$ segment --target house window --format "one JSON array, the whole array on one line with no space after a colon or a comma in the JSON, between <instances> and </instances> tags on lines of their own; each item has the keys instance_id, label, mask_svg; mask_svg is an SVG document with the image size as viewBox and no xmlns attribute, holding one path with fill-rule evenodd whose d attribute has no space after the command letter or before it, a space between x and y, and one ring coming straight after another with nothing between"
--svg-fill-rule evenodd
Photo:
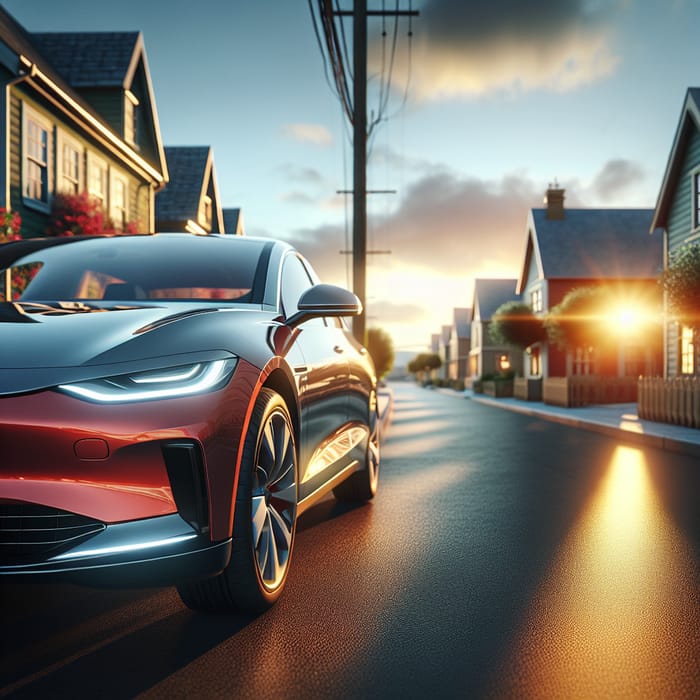
<instances>
[{"instance_id":1,"label":"house window","mask_svg":"<svg viewBox=\"0 0 700 700\"><path fill-rule=\"evenodd\" d=\"M534 313L542 312L544 310L542 288L537 288L531 292L530 297L530 305L533 312Z\"/></svg>"},{"instance_id":2,"label":"house window","mask_svg":"<svg viewBox=\"0 0 700 700\"><path fill-rule=\"evenodd\" d=\"M133 146L137 146L138 140L138 111L139 99L127 89L124 94L124 139Z\"/></svg>"},{"instance_id":3,"label":"house window","mask_svg":"<svg viewBox=\"0 0 700 700\"><path fill-rule=\"evenodd\" d=\"M100 201L103 207L106 205L107 197L107 188L108 174L107 163L90 152L88 155L88 193Z\"/></svg>"},{"instance_id":4,"label":"house window","mask_svg":"<svg viewBox=\"0 0 700 700\"><path fill-rule=\"evenodd\" d=\"M52 126L37 114L25 107L23 113L24 119L23 166L23 195L25 203L47 209L51 190L50 173L50 166Z\"/></svg>"},{"instance_id":5,"label":"house window","mask_svg":"<svg viewBox=\"0 0 700 700\"><path fill-rule=\"evenodd\" d=\"M695 346L693 329L683 325L680 335L680 349L681 373L685 375L695 375Z\"/></svg>"},{"instance_id":6,"label":"house window","mask_svg":"<svg viewBox=\"0 0 700 700\"><path fill-rule=\"evenodd\" d=\"M83 178L82 174L83 168L83 150L79 143L69 138L64 134L59 131L58 136L58 147L57 152L58 162L58 189L62 192L72 194L78 194L83 188L82 182Z\"/></svg>"},{"instance_id":7,"label":"house window","mask_svg":"<svg viewBox=\"0 0 700 700\"><path fill-rule=\"evenodd\" d=\"M585 348L579 347L574 351L572 373L575 375L588 375L595 374L596 370L594 351L593 348Z\"/></svg>"},{"instance_id":8,"label":"house window","mask_svg":"<svg viewBox=\"0 0 700 700\"><path fill-rule=\"evenodd\" d=\"M535 347L531 349L529 357L529 375L535 377L541 375L542 371L541 352L539 347Z\"/></svg>"},{"instance_id":9,"label":"house window","mask_svg":"<svg viewBox=\"0 0 700 700\"><path fill-rule=\"evenodd\" d=\"M113 172L111 178L110 207L110 217L115 228L120 231L124 231L128 220L128 181L123 175Z\"/></svg>"},{"instance_id":10,"label":"house window","mask_svg":"<svg viewBox=\"0 0 700 700\"><path fill-rule=\"evenodd\" d=\"M200 212L200 224L210 229L211 229L212 219L212 200L210 196L205 195L202 200Z\"/></svg>"},{"instance_id":11,"label":"house window","mask_svg":"<svg viewBox=\"0 0 700 700\"><path fill-rule=\"evenodd\" d=\"M498 363L497 361L499 371L504 372L510 370L511 364L510 357L508 353L501 353L498 357Z\"/></svg>"}]
</instances>

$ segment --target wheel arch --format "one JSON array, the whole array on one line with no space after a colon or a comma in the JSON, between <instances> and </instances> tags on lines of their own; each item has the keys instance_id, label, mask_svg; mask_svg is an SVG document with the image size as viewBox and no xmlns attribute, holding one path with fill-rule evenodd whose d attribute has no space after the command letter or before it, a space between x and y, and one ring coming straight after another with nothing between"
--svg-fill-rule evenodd
<instances>
[{"instance_id":1,"label":"wheel arch","mask_svg":"<svg viewBox=\"0 0 700 700\"><path fill-rule=\"evenodd\" d=\"M299 408L296 389L292 379L290 379L280 366L273 369L263 383L263 387L271 389L278 393L282 397L286 404L290 414L297 439L297 443L300 436L300 423Z\"/></svg>"}]
</instances>

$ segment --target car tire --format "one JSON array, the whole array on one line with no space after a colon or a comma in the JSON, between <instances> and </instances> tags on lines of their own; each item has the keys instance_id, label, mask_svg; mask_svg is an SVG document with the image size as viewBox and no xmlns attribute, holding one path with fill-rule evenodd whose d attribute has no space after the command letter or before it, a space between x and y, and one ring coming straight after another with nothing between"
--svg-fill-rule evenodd
<instances>
[{"instance_id":1,"label":"car tire","mask_svg":"<svg viewBox=\"0 0 700 700\"><path fill-rule=\"evenodd\" d=\"M375 412L370 422L370 431L365 456L365 462L362 468L333 489L333 494L338 501L345 502L362 502L370 500L375 496L378 488L380 457L380 439L379 422Z\"/></svg>"},{"instance_id":2,"label":"car tire","mask_svg":"<svg viewBox=\"0 0 700 700\"><path fill-rule=\"evenodd\" d=\"M274 604L281 594L287 578L295 539L297 504L297 453L293 424L285 402L277 392L262 388L256 401L244 443L235 507L232 555L229 563L222 573L211 579L178 586L180 597L188 607L198 610L259 614Z\"/></svg>"}]
</instances>

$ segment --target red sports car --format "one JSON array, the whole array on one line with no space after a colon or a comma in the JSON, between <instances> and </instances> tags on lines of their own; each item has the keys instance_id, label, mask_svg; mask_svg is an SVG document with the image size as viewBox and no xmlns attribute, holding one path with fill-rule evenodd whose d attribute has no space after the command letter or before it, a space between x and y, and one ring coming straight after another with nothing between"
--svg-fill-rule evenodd
<instances>
[{"instance_id":1,"label":"red sports car","mask_svg":"<svg viewBox=\"0 0 700 700\"><path fill-rule=\"evenodd\" d=\"M184 603L195 609L260 612L276 601L288 576L298 515L330 491L340 500L370 500L377 490L379 459L375 370L367 351L353 339L340 318L362 312L357 297L342 288L321 284L305 258L283 242L245 237L158 234L152 235L27 240L0 245L0 350L0 577L7 579L59 577L103 585L176 585Z\"/></svg>"}]
</instances>

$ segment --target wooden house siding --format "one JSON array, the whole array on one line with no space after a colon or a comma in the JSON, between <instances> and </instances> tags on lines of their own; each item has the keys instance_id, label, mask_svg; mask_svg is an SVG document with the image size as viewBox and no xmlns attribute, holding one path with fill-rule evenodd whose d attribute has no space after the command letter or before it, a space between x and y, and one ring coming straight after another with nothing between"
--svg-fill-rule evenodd
<instances>
[{"instance_id":1,"label":"wooden house siding","mask_svg":"<svg viewBox=\"0 0 700 700\"><path fill-rule=\"evenodd\" d=\"M89 89L81 88L79 92L84 99L94 108L113 130L116 133L123 137L123 109L122 105L123 97L123 92L110 88L93 88Z\"/></svg>"},{"instance_id":2,"label":"wooden house siding","mask_svg":"<svg viewBox=\"0 0 700 700\"><path fill-rule=\"evenodd\" d=\"M669 253L682 245L694 230L693 221L693 206L692 173L700 167L700 131L696 128L689 139L687 148L669 212L667 227Z\"/></svg>"},{"instance_id":3,"label":"wooden house siding","mask_svg":"<svg viewBox=\"0 0 700 700\"><path fill-rule=\"evenodd\" d=\"M21 87L11 89L10 120L10 193L12 209L18 211L22 218L22 237L27 238L36 237L45 235L49 219L48 214L25 203L22 194L22 116L23 104L39 115L43 117L53 125L50 155L50 167L53 173L52 195L58 191L57 182L59 175L58 169L57 136L59 130L83 148L83 173L82 190L87 189L87 153L95 154L107 162L109 170L108 179L113 171L126 178L128 185L128 210L127 219L136 223L140 232L151 232L150 214L152 207L150 188L148 184L129 171L120 160L116 159L96 142L77 130L64 120L60 114L42 101L29 96ZM105 215L109 217L109 185L106 192L108 200Z\"/></svg>"}]
</instances>

